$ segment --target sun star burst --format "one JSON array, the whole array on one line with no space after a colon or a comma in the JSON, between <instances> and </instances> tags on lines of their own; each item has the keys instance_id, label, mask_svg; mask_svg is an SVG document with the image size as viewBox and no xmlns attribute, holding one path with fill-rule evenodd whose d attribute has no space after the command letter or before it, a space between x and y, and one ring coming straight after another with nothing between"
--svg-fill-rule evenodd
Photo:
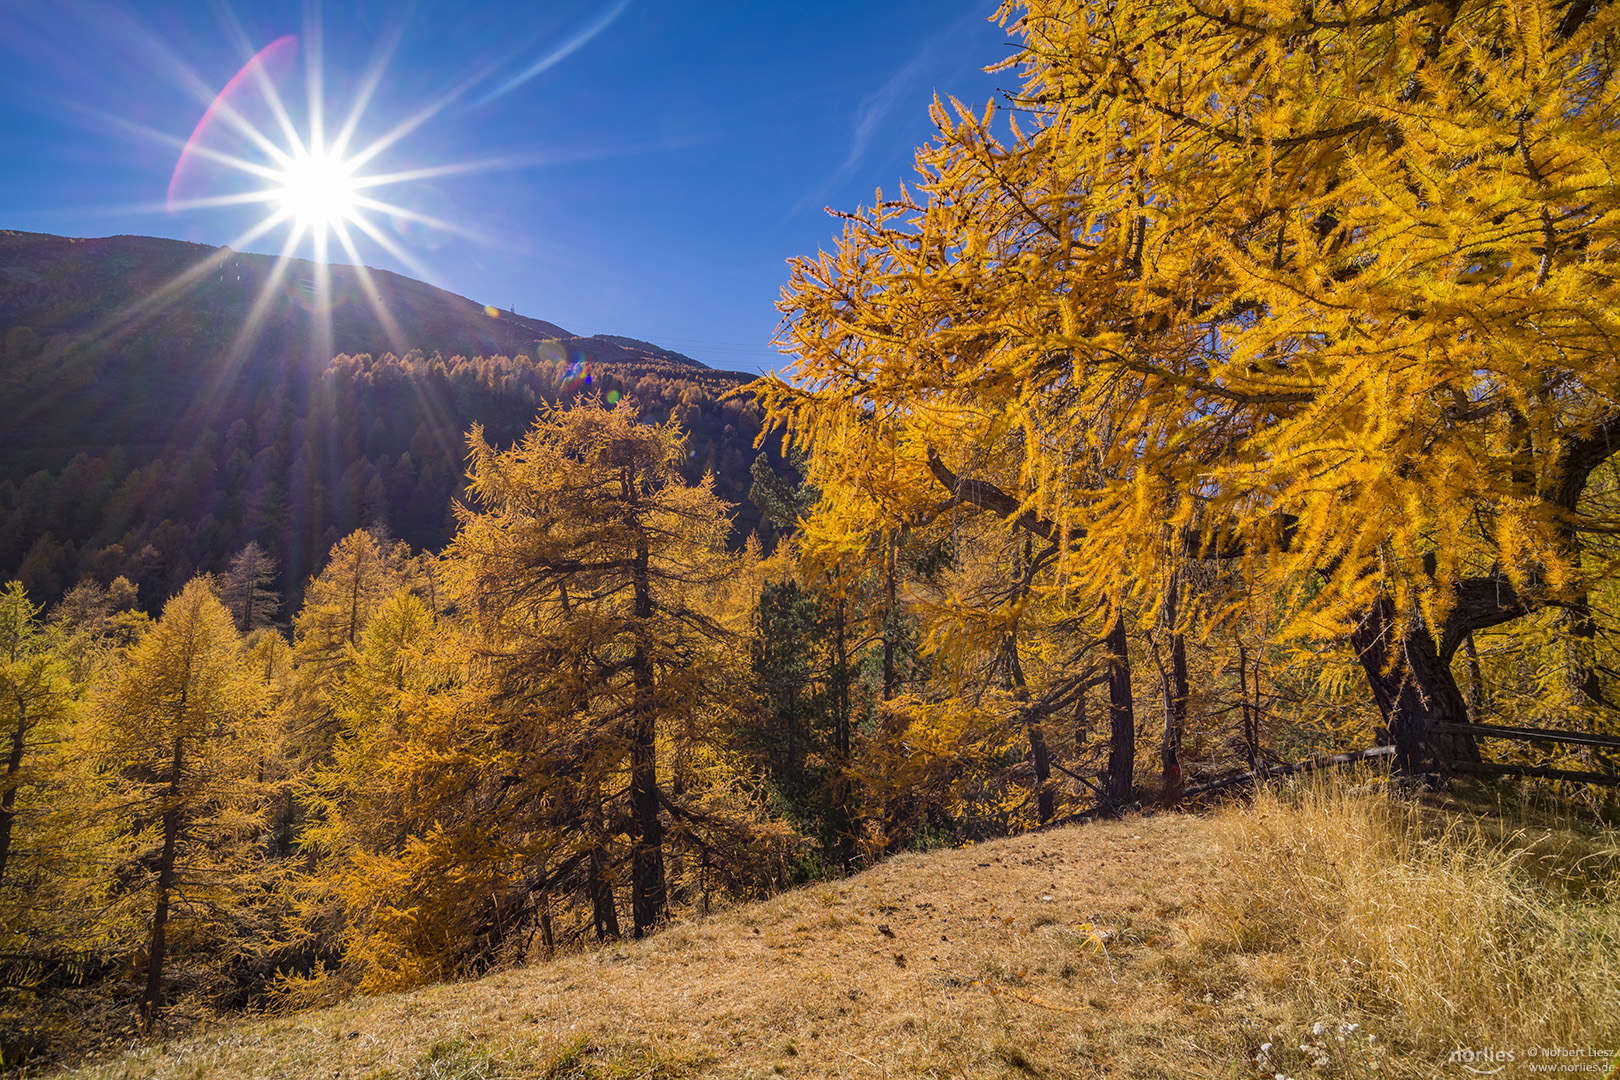
<instances>
[{"instance_id":1,"label":"sun star burst","mask_svg":"<svg viewBox=\"0 0 1620 1080\"><path fill-rule=\"evenodd\" d=\"M209 97L207 109L182 147L169 183L168 211L255 205L264 207L264 216L231 241L214 260L173 284L179 290L234 250L284 227L285 239L270 275L252 303L230 351L233 357L245 355L282 292L296 253L307 244L311 276L293 285L311 309L316 354L331 355L332 346L332 276L328 261L334 254L348 261L363 297L397 353L408 348L355 244L362 235L422 280L432 274L384 230L407 223L478 238L459 225L378 197L378 189L491 167L499 162L459 162L377 171L378 159L462 95L461 86L409 114L366 143L356 143L364 112L378 88L389 50L383 49L355 89L342 123L328 129L317 31L309 32L313 46L304 59L307 120L298 125L277 88L291 72L299 40L289 33L256 52L222 90Z\"/></svg>"}]
</instances>

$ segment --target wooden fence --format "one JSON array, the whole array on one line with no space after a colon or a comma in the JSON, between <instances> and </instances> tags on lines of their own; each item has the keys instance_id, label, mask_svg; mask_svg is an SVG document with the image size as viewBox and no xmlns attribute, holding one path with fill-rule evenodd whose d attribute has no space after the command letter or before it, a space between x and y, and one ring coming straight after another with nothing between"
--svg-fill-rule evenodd
<instances>
[{"instance_id":1,"label":"wooden fence","mask_svg":"<svg viewBox=\"0 0 1620 1080\"><path fill-rule=\"evenodd\" d=\"M1590 733L1473 723L1438 723L1433 726L1438 733L1470 734L1478 738L1492 738L1522 741L1559 743L1616 750L1620 752L1620 738ZM1620 786L1620 776L1608 773L1569 770L1538 766L1506 764L1487 762L1455 762L1449 767L1455 773L1520 776L1608 786Z\"/></svg>"},{"instance_id":2,"label":"wooden fence","mask_svg":"<svg viewBox=\"0 0 1620 1080\"><path fill-rule=\"evenodd\" d=\"M1188 788L1178 794L1180 799L1187 799L1275 777L1305 773L1395 755L1395 746L1379 746L1368 750L1321 756L1292 764L1258 769ZM1620 738L1590 733L1471 723L1436 723L1433 730L1442 734L1469 734L1479 738L1495 738L1519 741L1562 743L1620 751ZM1606 786L1620 786L1620 776L1608 773L1570 770L1539 766L1484 762L1454 762L1449 767L1449 772L1483 775L1530 777Z\"/></svg>"},{"instance_id":3,"label":"wooden fence","mask_svg":"<svg viewBox=\"0 0 1620 1080\"><path fill-rule=\"evenodd\" d=\"M1262 768L1184 789L1178 798L1186 799L1274 777L1314 772L1326 768L1395 755L1395 746L1381 746L1362 751L1342 753L1317 757L1291 764Z\"/></svg>"}]
</instances>

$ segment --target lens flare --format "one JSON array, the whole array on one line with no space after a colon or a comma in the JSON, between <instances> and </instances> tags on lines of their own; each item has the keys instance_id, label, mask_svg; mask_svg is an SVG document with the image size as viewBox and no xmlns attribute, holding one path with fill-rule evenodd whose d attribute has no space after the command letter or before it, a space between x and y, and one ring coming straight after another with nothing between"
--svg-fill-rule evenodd
<instances>
[{"instance_id":1,"label":"lens flare","mask_svg":"<svg viewBox=\"0 0 1620 1080\"><path fill-rule=\"evenodd\" d=\"M321 26L317 7L307 5L303 34L283 34L260 48L233 17L226 19L248 61L218 90L188 69L182 72L204 110L187 140L146 132L179 148L164 204L169 212L230 208L262 208L262 214L215 254L161 287L142 303L142 311L157 310L207 277L232 253L279 231L284 237L271 271L240 325L227 357L232 364L243 359L276 315L277 301L285 297L311 314L311 355L333 356L333 310L348 299L369 307L392 349L401 356L410 348L357 246L369 240L415 277L430 281L436 274L404 247L431 248L448 234L488 243L489 237L461 223L423 212L423 181L492 170L528 168L552 159L548 155L524 154L410 165L388 160L406 140L483 85L527 43L462 75L437 96L380 124L367 114L381 89L385 70L404 31L384 35L370 64L356 82L344 81L346 109L332 109L323 72ZM537 75L585 45L618 16L629 0L622 0L585 33L500 87L489 101ZM591 387L594 378L587 365L574 363L565 380L578 391ZM334 256L353 266L351 298L329 268ZM491 319L509 318L492 305L484 310ZM308 256L314 265L293 271L300 256Z\"/></svg>"},{"instance_id":2,"label":"lens flare","mask_svg":"<svg viewBox=\"0 0 1620 1080\"><path fill-rule=\"evenodd\" d=\"M592 385L593 379L592 365L581 357L573 362L565 371L559 387L561 393L568 394L582 392Z\"/></svg>"},{"instance_id":3,"label":"lens flare","mask_svg":"<svg viewBox=\"0 0 1620 1080\"><path fill-rule=\"evenodd\" d=\"M301 125L282 98L282 88L292 83L300 38L288 33L256 52L216 95L182 148L170 180L167 203L170 212L214 207L262 205L264 218L229 245L236 248L283 227L286 237L274 271L239 330L231 355L244 355L271 313L273 296L283 293L314 316L314 351L332 354L331 312L344 298L335 295L328 262L339 250L356 269L361 291L394 349L402 354L407 346L361 258L355 240L367 237L422 280L432 273L390 238L373 218L410 221L430 228L462 233L458 226L380 199L376 190L429 177L473 170L478 162L386 173L375 170L378 157L454 100L454 94L428 105L367 144L355 144L363 115L380 82L388 52L385 48L362 80L341 123L329 130L323 85L318 27L310 26L304 35L309 47L303 57L307 114ZM290 280L290 262L306 243L314 264L312 277Z\"/></svg>"}]
</instances>

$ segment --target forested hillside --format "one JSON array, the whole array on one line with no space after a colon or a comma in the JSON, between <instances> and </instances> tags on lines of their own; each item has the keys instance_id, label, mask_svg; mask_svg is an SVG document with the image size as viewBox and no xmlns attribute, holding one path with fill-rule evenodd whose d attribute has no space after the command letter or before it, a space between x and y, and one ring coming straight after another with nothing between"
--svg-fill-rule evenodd
<instances>
[{"instance_id":1,"label":"forested hillside","mask_svg":"<svg viewBox=\"0 0 1620 1080\"><path fill-rule=\"evenodd\" d=\"M174 241L134 237L82 240L0 232L0 395L8 413L0 431L0 577L18 577L38 600L50 603L82 579L106 585L121 575L138 586L142 604L154 607L198 571L218 571L251 542L280 563L279 590L292 600L333 542L357 527L383 526L418 549L437 548L450 536L450 503L461 488L466 431L478 422L495 441L510 442L532 422L538 404L590 392L635 395L652 417L678 416L692 434L686 476L715 471L721 495L743 506L738 540L758 522L745 497L760 412L731 393L749 377L710 369L678 354L626 338L578 338L554 325L496 310L387 272L331 266L330 334L313 307L315 268L295 259L274 283L257 333L244 332L276 260Z\"/></svg>"}]
</instances>

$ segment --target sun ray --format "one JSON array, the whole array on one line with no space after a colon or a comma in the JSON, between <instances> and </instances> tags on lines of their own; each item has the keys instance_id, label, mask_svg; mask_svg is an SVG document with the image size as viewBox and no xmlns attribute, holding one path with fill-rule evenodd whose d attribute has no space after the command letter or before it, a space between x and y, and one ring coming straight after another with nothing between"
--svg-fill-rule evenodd
<instances>
[{"instance_id":1,"label":"sun ray","mask_svg":"<svg viewBox=\"0 0 1620 1080\"><path fill-rule=\"evenodd\" d=\"M487 69L471 74L385 133L349 159L358 168L369 162L457 101L487 76Z\"/></svg>"},{"instance_id":2,"label":"sun ray","mask_svg":"<svg viewBox=\"0 0 1620 1080\"><path fill-rule=\"evenodd\" d=\"M347 159L358 168L372 160L451 105L461 99L506 63L529 47L536 38L533 34L512 45L496 58L471 71L426 105Z\"/></svg>"},{"instance_id":3,"label":"sun ray","mask_svg":"<svg viewBox=\"0 0 1620 1080\"><path fill-rule=\"evenodd\" d=\"M265 69L269 57L274 53L292 48L296 39L286 34L252 54L241 70L218 92L211 91L199 76L178 60L173 61L193 92L205 106L205 111L185 144L188 148L195 145L212 118L218 116L233 130L274 161L286 162L287 154L236 109L231 99L234 87L251 78L263 88L270 83Z\"/></svg>"},{"instance_id":4,"label":"sun ray","mask_svg":"<svg viewBox=\"0 0 1620 1080\"><path fill-rule=\"evenodd\" d=\"M343 156L346 152L365 110L375 94L387 65L402 39L402 31L397 27L380 47L378 53L363 78L343 124L330 147L332 154Z\"/></svg>"},{"instance_id":5,"label":"sun ray","mask_svg":"<svg viewBox=\"0 0 1620 1080\"><path fill-rule=\"evenodd\" d=\"M325 150L324 124L323 45L318 5L307 6L304 32L309 52L305 70L309 141L312 154L317 148Z\"/></svg>"},{"instance_id":6,"label":"sun ray","mask_svg":"<svg viewBox=\"0 0 1620 1080\"><path fill-rule=\"evenodd\" d=\"M191 152L201 153L205 148L195 142L199 133L213 116L217 115L239 134L247 139L274 161L284 164L289 160L289 155L269 139L233 107L221 99L217 109L211 106L199 122L190 139L181 145L191 148ZM235 158L239 162L245 159Z\"/></svg>"},{"instance_id":7,"label":"sun ray","mask_svg":"<svg viewBox=\"0 0 1620 1080\"><path fill-rule=\"evenodd\" d=\"M260 330L291 263L291 252L296 248L299 230L295 227L290 233L289 239L276 259L254 303L231 345L204 386L200 388L188 415L188 428L209 424L216 418L220 404L227 396L259 335Z\"/></svg>"},{"instance_id":8,"label":"sun ray","mask_svg":"<svg viewBox=\"0 0 1620 1080\"><path fill-rule=\"evenodd\" d=\"M101 355L138 331L148 320L167 308L169 302L191 288L235 255L234 249L250 243L279 226L286 219L278 215L272 215L234 238L231 244L218 250L168 281L149 294L110 313L84 333L77 346L88 356Z\"/></svg>"},{"instance_id":9,"label":"sun ray","mask_svg":"<svg viewBox=\"0 0 1620 1080\"><path fill-rule=\"evenodd\" d=\"M303 148L302 140L266 71L260 66L253 74L254 81L276 120L289 147L295 151ZM227 5L220 4L219 9L226 29L236 40L243 53L250 57L258 55L249 36L233 10Z\"/></svg>"},{"instance_id":10,"label":"sun ray","mask_svg":"<svg viewBox=\"0 0 1620 1080\"><path fill-rule=\"evenodd\" d=\"M161 210L180 211L242 205L263 204L280 190L272 187L259 190L224 195L208 196L172 200L162 203L139 205L136 210Z\"/></svg>"},{"instance_id":11,"label":"sun ray","mask_svg":"<svg viewBox=\"0 0 1620 1080\"><path fill-rule=\"evenodd\" d=\"M166 206L171 212L263 205L265 217L247 233L255 239L286 225L281 251L245 315L224 360L225 371L255 352L280 293L300 290L309 303L311 354L329 359L337 343L333 320L339 285L360 291L391 347L403 353L409 348L398 319L388 309L377 275L365 267L361 247L373 245L414 277L430 280L434 275L388 227L410 224L492 245L499 242L457 222L376 194L413 182L501 169L524 168L555 160L555 155L527 154L371 170L408 137L489 82L493 73L532 43L520 41L502 58L464 70L427 101L368 132L365 123L404 34L398 25L378 38L373 54L341 109L327 99L319 0L307 0L303 29L255 50L233 11L221 4L221 19L248 59L219 93L203 97L207 106L190 139L180 142L129 124L132 129L181 147ZM182 198L175 189L187 158L211 166L195 179L225 186L199 190L193 180ZM334 274L329 262L334 256L354 264L353 276ZM301 80L288 66L300 45ZM291 282L295 256L311 258Z\"/></svg>"},{"instance_id":12,"label":"sun ray","mask_svg":"<svg viewBox=\"0 0 1620 1080\"><path fill-rule=\"evenodd\" d=\"M225 94L231 87L227 87L215 100L217 104L210 107L198 125L199 131L217 108L217 114L239 134L246 138L274 161L285 163L290 155L261 132L258 127L249 121L226 99ZM255 67L255 75L262 75L262 71ZM192 133L195 140L197 131Z\"/></svg>"},{"instance_id":13,"label":"sun ray","mask_svg":"<svg viewBox=\"0 0 1620 1080\"><path fill-rule=\"evenodd\" d=\"M353 202L355 206L372 210L435 228L481 242L488 242L489 238L473 230L435 216L425 214L400 206L371 198L356 192Z\"/></svg>"},{"instance_id":14,"label":"sun ray","mask_svg":"<svg viewBox=\"0 0 1620 1080\"><path fill-rule=\"evenodd\" d=\"M414 275L424 280L431 276L431 271L360 215L356 215L349 222L363 231L386 252L396 259Z\"/></svg>"},{"instance_id":15,"label":"sun ray","mask_svg":"<svg viewBox=\"0 0 1620 1080\"><path fill-rule=\"evenodd\" d=\"M229 362L239 362L257 339L260 326L268 314L271 304L291 263L292 255L302 238L304 227L295 223L260 292L238 331L228 354Z\"/></svg>"},{"instance_id":16,"label":"sun ray","mask_svg":"<svg viewBox=\"0 0 1620 1080\"><path fill-rule=\"evenodd\" d=\"M184 139L137 122L126 119L105 111L64 103L87 116L140 137L162 145L167 145L186 153L188 146L192 154L268 179L278 179L281 174L276 168L205 146L195 145Z\"/></svg>"},{"instance_id":17,"label":"sun ray","mask_svg":"<svg viewBox=\"0 0 1620 1080\"><path fill-rule=\"evenodd\" d=\"M526 168L550 159L536 154L526 155L510 155L435 166L426 166L397 172L372 174L362 177L356 177L353 185L357 190L439 177L501 170Z\"/></svg>"},{"instance_id":18,"label":"sun ray","mask_svg":"<svg viewBox=\"0 0 1620 1080\"><path fill-rule=\"evenodd\" d=\"M331 222L312 230L315 256L313 261L314 289L313 349L315 356L324 361L332 358L334 354L334 337L331 317L332 305L330 268L328 256L328 243L331 233Z\"/></svg>"},{"instance_id":19,"label":"sun ray","mask_svg":"<svg viewBox=\"0 0 1620 1080\"><path fill-rule=\"evenodd\" d=\"M342 247L349 258L360 283L364 299L383 328L391 349L398 355L403 355L409 349L402 332L393 316L381 299L380 291L373 279L369 268L365 266L350 234L346 223L340 221L334 229Z\"/></svg>"},{"instance_id":20,"label":"sun ray","mask_svg":"<svg viewBox=\"0 0 1620 1080\"><path fill-rule=\"evenodd\" d=\"M254 79L265 101L287 141L287 148L284 154L288 157L307 150L305 143L273 82L266 71L261 67L254 71Z\"/></svg>"},{"instance_id":21,"label":"sun ray","mask_svg":"<svg viewBox=\"0 0 1620 1080\"><path fill-rule=\"evenodd\" d=\"M281 169L260 164L235 155L204 146L188 144L187 153L216 163L222 164L248 174L271 180L279 180L292 160L288 158Z\"/></svg>"},{"instance_id":22,"label":"sun ray","mask_svg":"<svg viewBox=\"0 0 1620 1080\"><path fill-rule=\"evenodd\" d=\"M144 48L167 63L175 71L186 90L208 109L220 102L230 88L217 92L211 89L206 81L181 59L160 39L151 34L137 22L131 20L124 23L124 29L140 38ZM235 113L226 100L220 113L242 135L255 143L261 151L274 158L282 154L281 150L253 126ZM235 28L239 41L250 59L238 73L239 78L252 68L255 76L263 76L262 66L256 66L253 61L286 40L285 36L262 49L253 50L238 23ZM207 121L209 115L206 110L199 127Z\"/></svg>"},{"instance_id":23,"label":"sun ray","mask_svg":"<svg viewBox=\"0 0 1620 1080\"><path fill-rule=\"evenodd\" d=\"M252 243L260 237L272 231L288 219L285 214L271 215L233 238L231 243L221 248L206 259L178 275L143 299L120 310L108 318L107 323L119 322L128 327L139 326L139 320L149 313L162 308L172 299L180 294L234 255L235 250ZM91 331L88 337L92 341L101 333L120 328L108 326Z\"/></svg>"}]
</instances>

